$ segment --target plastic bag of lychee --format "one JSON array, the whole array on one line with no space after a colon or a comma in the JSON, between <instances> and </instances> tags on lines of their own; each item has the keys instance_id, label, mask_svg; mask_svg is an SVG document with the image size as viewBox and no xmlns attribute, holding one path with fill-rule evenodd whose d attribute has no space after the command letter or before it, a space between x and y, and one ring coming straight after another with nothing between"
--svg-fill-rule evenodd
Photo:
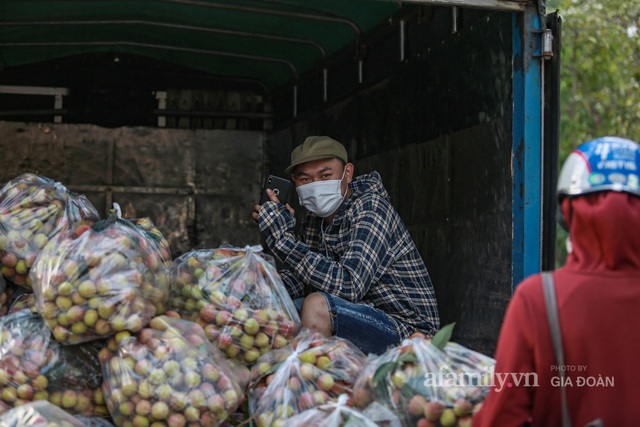
<instances>
[{"instance_id":1,"label":"plastic bag of lychee","mask_svg":"<svg viewBox=\"0 0 640 427\"><path fill-rule=\"evenodd\" d=\"M244 400L244 390L249 378L249 369L236 361L229 360L208 341L201 326L191 321L163 315L152 319L147 327L132 336L128 331L121 332L110 338L107 345L100 354L104 380L103 389L108 408L114 423L119 427L128 425L139 426L158 425L181 426L188 425L214 427L223 423L227 417L235 411Z\"/></svg>"},{"instance_id":2,"label":"plastic bag of lychee","mask_svg":"<svg viewBox=\"0 0 640 427\"><path fill-rule=\"evenodd\" d=\"M489 357L449 341L452 325L448 325L431 340L418 333L381 355L370 358L356 381L353 394L356 406L363 408L373 402L384 404L400 416L403 426L471 426L472 416L480 407L490 389L495 360Z\"/></svg>"},{"instance_id":3,"label":"plastic bag of lychee","mask_svg":"<svg viewBox=\"0 0 640 427\"><path fill-rule=\"evenodd\" d=\"M59 233L40 254L30 273L33 283L37 309L51 329L56 340L65 344L75 344L108 337L119 331L128 330L134 332L141 330L151 318L166 311L169 303L169 279L165 253L158 251L142 229L129 220L118 218L114 211L105 219L98 221L90 227L82 225L72 230Z\"/></svg>"},{"instance_id":4,"label":"plastic bag of lychee","mask_svg":"<svg viewBox=\"0 0 640 427\"><path fill-rule=\"evenodd\" d=\"M25 173L6 183L0 191L0 262L2 266L2 275L16 284L31 289L31 281L28 273L39 253L50 240L60 232L72 229L77 223L97 221L100 214L86 197L69 191L61 184L46 177L30 173Z\"/></svg>"},{"instance_id":5,"label":"plastic bag of lychee","mask_svg":"<svg viewBox=\"0 0 640 427\"><path fill-rule=\"evenodd\" d=\"M273 258L263 252L260 246L242 248L223 248L194 250L186 253L174 260L171 269L171 307L185 318L198 322L204 328L208 338L230 358L235 359L249 366L256 362L259 356L271 350L284 347L292 340L300 327L299 315L274 265Z\"/></svg>"},{"instance_id":6,"label":"plastic bag of lychee","mask_svg":"<svg viewBox=\"0 0 640 427\"><path fill-rule=\"evenodd\" d=\"M325 337L304 327L291 343L284 348L274 350L260 357L251 368L251 380L249 384L249 408L251 416L258 427L268 427L281 426L286 419L307 410L337 400L342 393L349 394L354 383L366 360L365 354L349 341L336 336Z\"/></svg>"},{"instance_id":7,"label":"plastic bag of lychee","mask_svg":"<svg viewBox=\"0 0 640 427\"><path fill-rule=\"evenodd\" d=\"M44 400L37 400L15 408L7 412L0 416L0 427L84 427L85 425L79 420L64 410Z\"/></svg>"},{"instance_id":8,"label":"plastic bag of lychee","mask_svg":"<svg viewBox=\"0 0 640 427\"><path fill-rule=\"evenodd\" d=\"M53 339L50 331L43 322L40 316L26 309L0 318L0 396L0 413L36 400L47 400L73 414L107 416L106 407L102 398L102 373L98 357L101 346L97 343L90 343L77 346L62 346Z\"/></svg>"},{"instance_id":9,"label":"plastic bag of lychee","mask_svg":"<svg viewBox=\"0 0 640 427\"><path fill-rule=\"evenodd\" d=\"M297 427L301 426L326 427L401 427L398 417L385 407L380 406L373 409L374 405L369 406L364 412L350 405L348 394L341 394L337 400L304 411L285 420L282 427Z\"/></svg>"}]
</instances>

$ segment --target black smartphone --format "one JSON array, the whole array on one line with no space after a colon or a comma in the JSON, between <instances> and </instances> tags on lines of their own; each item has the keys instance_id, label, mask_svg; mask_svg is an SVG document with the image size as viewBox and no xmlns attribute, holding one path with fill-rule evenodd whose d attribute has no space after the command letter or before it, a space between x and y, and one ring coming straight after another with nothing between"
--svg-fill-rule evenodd
<instances>
[{"instance_id":1,"label":"black smartphone","mask_svg":"<svg viewBox=\"0 0 640 427\"><path fill-rule=\"evenodd\" d=\"M261 205L270 200L266 192L267 189L272 189L282 204L283 203L287 203L292 186L291 181L277 176L272 175L268 175L263 186L259 204Z\"/></svg>"}]
</instances>

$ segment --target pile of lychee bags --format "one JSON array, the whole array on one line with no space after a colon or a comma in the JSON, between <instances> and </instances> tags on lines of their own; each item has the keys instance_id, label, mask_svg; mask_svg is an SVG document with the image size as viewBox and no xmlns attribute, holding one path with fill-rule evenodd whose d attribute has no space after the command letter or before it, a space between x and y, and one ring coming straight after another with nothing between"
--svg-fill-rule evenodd
<instances>
[{"instance_id":1,"label":"pile of lychee bags","mask_svg":"<svg viewBox=\"0 0 640 427\"><path fill-rule=\"evenodd\" d=\"M427 420L434 425L450 425L449 414L453 410L455 423L463 425L488 388L482 384L429 388L424 383L425 375L446 368L479 370L492 360L452 343L440 352L433 352L427 340L414 339L380 356L365 355L349 341L301 329L298 313L275 267L274 259L253 246L192 250L172 260L168 242L149 218L124 219L116 208L102 220L86 198L67 191L61 184L35 174L25 174L6 184L0 191L0 261L5 282L0 280L0 425L49 425L25 422L27 413L40 422L57 414L33 403L47 402L87 425L150 426L235 426L274 427L286 425L351 426L415 426ZM438 418L427 415L434 405Z\"/></svg>"},{"instance_id":2,"label":"pile of lychee bags","mask_svg":"<svg viewBox=\"0 0 640 427\"><path fill-rule=\"evenodd\" d=\"M0 413L18 410L29 402L45 400L73 415L84 416L101 416L105 419L118 418L120 425L147 425L154 421L151 412L163 414L162 405L153 406L156 389L166 394L166 387L151 387L149 379L158 380L156 373L170 359L182 369L194 369L194 362L201 364L204 356L211 365L222 366L225 358L208 350L196 352L193 343L185 341L194 335L181 332L167 340L154 339L132 348L138 334L148 333L163 313L170 311L169 276L171 257L167 241L148 218L125 220L114 211L102 220L84 196L77 196L51 180L30 173L9 182L0 192L0 257L8 286L19 298L2 289L3 316L0 320ZM181 383L176 374L171 377L171 397L184 396L184 406L173 406L162 422L168 421L173 414L183 413L194 423L194 407L205 425L219 425L223 420L206 418L214 409L203 410L199 386L221 401L224 392L224 409L233 412L244 397L243 385L230 372L220 373L225 389L212 387L211 382L199 384ZM153 377L133 383L128 364L148 367ZM228 388L235 389L238 395L235 401L229 398ZM127 391L126 404L120 401L123 391ZM133 403L134 413L125 412Z\"/></svg>"}]
</instances>

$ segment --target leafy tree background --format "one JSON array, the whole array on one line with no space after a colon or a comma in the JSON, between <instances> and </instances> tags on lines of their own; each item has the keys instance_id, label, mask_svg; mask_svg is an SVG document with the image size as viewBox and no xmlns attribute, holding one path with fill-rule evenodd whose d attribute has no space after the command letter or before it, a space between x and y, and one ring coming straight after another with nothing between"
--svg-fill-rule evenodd
<instances>
[{"instance_id":1,"label":"leafy tree background","mask_svg":"<svg viewBox=\"0 0 640 427\"><path fill-rule=\"evenodd\" d=\"M552 0L547 3L547 13L558 11L562 20L560 104L560 167L570 152L581 143L600 136L613 135L624 137L640 142L640 0ZM558 226L556 265L563 265L566 257L565 245L567 233Z\"/></svg>"}]
</instances>

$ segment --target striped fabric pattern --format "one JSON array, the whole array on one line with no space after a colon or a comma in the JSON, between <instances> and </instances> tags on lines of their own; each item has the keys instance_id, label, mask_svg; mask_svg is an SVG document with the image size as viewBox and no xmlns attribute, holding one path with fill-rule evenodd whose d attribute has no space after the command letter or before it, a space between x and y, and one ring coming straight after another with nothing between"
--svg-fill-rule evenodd
<instances>
[{"instance_id":1,"label":"striped fabric pattern","mask_svg":"<svg viewBox=\"0 0 640 427\"><path fill-rule=\"evenodd\" d=\"M352 302L358 302L370 305L388 314L396 324L399 335L404 339L417 330L431 336L439 327L439 318L435 293L426 267L414 243L400 217L391 204L378 172L356 177L350 184L353 194L340 207L332 223L323 229L323 219L309 212L301 226L299 236L295 235L295 220L283 204L267 202L261 211L259 225L268 246L286 267L280 273L293 299L315 291L325 291Z\"/></svg>"}]
</instances>

